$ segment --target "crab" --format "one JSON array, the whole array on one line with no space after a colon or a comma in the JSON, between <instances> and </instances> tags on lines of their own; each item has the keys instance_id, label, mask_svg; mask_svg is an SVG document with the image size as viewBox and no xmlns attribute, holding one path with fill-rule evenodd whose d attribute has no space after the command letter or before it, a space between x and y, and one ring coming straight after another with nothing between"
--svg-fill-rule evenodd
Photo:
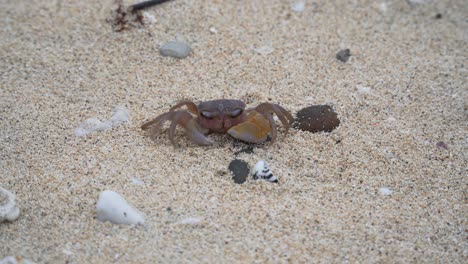
<instances>
[{"instance_id":1,"label":"crab","mask_svg":"<svg viewBox=\"0 0 468 264\"><path fill-rule=\"evenodd\" d=\"M278 104L268 103L262 103L253 108L246 109L246 105L243 101L234 99L217 99L203 102L197 105L191 101L182 101L170 108L170 110L145 123L140 127L144 130L150 130L150 135L154 138L162 128L163 124L167 121L171 122L169 129L169 139L174 146L178 146L174 138L177 125L183 126L189 139L196 144L205 146L213 144L212 140L205 136L211 132L218 133L227 133L233 137L240 140L251 143L261 143L265 142L270 134L272 143L277 139L277 128L272 114L276 115L285 128L285 134L287 134L290 125L293 121L293 117L291 113ZM179 109L185 106L187 109Z\"/></svg>"}]
</instances>

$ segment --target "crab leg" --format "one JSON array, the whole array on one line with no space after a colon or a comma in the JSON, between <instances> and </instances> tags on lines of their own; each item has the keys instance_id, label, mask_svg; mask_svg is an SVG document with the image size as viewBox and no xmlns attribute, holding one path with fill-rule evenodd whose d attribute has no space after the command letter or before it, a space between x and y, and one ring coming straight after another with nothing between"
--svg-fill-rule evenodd
<instances>
[{"instance_id":1,"label":"crab leg","mask_svg":"<svg viewBox=\"0 0 468 264\"><path fill-rule=\"evenodd\" d=\"M171 112L183 106L187 106L188 111L193 114L196 115L198 115L198 108L195 103L194 103L190 101L182 101L175 105L176 106L171 107L169 111Z\"/></svg>"},{"instance_id":2,"label":"crab leg","mask_svg":"<svg viewBox=\"0 0 468 264\"><path fill-rule=\"evenodd\" d=\"M271 112L272 112L278 117L285 128L286 130L286 135L288 132L290 123L294 120L292 116L289 112L279 105L275 104L266 103L262 103L255 108L255 110L263 114L270 120L267 115L271 116ZM274 125L274 120L271 124L272 130L272 137L273 141L277 137L273 136L273 130L276 130L276 125Z\"/></svg>"},{"instance_id":3,"label":"crab leg","mask_svg":"<svg viewBox=\"0 0 468 264\"><path fill-rule=\"evenodd\" d=\"M174 139L176 129L177 125L181 125L186 131L187 136L195 143L199 145L209 145L213 143L212 141L207 138L203 135L209 131L203 129L196 123L196 119L191 116L188 112L184 110L174 111L165 113L146 123L142 125L142 129L145 130L151 127L150 135L154 137L161 127L166 121L172 121L169 130L169 138L171 142L174 146L178 146Z\"/></svg>"}]
</instances>

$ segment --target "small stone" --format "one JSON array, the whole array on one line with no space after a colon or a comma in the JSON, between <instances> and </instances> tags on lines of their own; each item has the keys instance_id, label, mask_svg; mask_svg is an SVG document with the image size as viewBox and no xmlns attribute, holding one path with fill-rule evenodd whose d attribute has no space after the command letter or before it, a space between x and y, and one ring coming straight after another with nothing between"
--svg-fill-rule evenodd
<instances>
[{"instance_id":1,"label":"small stone","mask_svg":"<svg viewBox=\"0 0 468 264\"><path fill-rule=\"evenodd\" d=\"M216 28L214 27L210 27L209 31L214 34L217 34L218 32Z\"/></svg>"},{"instance_id":2,"label":"small stone","mask_svg":"<svg viewBox=\"0 0 468 264\"><path fill-rule=\"evenodd\" d=\"M144 218L142 214L136 209L132 206L121 196L117 193L112 191L107 190L100 193L98 202L96 206L97 212L97 219L104 222L109 221L115 224L135 225L144 224Z\"/></svg>"},{"instance_id":3,"label":"small stone","mask_svg":"<svg viewBox=\"0 0 468 264\"><path fill-rule=\"evenodd\" d=\"M419 4L425 4L430 2L432 0L407 0L407 1L410 5Z\"/></svg>"},{"instance_id":4,"label":"small stone","mask_svg":"<svg viewBox=\"0 0 468 264\"><path fill-rule=\"evenodd\" d=\"M357 89L360 94L370 94L371 92L371 88L366 86L359 85L358 84Z\"/></svg>"},{"instance_id":5,"label":"small stone","mask_svg":"<svg viewBox=\"0 0 468 264\"><path fill-rule=\"evenodd\" d=\"M385 196L390 195L394 192L393 191L387 188L379 188L378 191L379 194Z\"/></svg>"},{"instance_id":6,"label":"small stone","mask_svg":"<svg viewBox=\"0 0 468 264\"><path fill-rule=\"evenodd\" d=\"M191 47L187 44L183 42L173 41L166 43L160 48L160 54L164 56L167 56L181 59L186 57L190 54L191 50Z\"/></svg>"},{"instance_id":7,"label":"small stone","mask_svg":"<svg viewBox=\"0 0 468 264\"><path fill-rule=\"evenodd\" d=\"M350 49L345 49L340 51L336 54L336 58L341 61L343 62L347 62L350 56L351 56Z\"/></svg>"},{"instance_id":8,"label":"small stone","mask_svg":"<svg viewBox=\"0 0 468 264\"><path fill-rule=\"evenodd\" d=\"M12 221L16 220L19 216L20 214L20 210L17 205L16 202L16 196L12 193L9 191L5 189L0 187L0 223L4 221Z\"/></svg>"},{"instance_id":9,"label":"small stone","mask_svg":"<svg viewBox=\"0 0 468 264\"><path fill-rule=\"evenodd\" d=\"M446 143L442 141L440 141L436 143L436 146L439 148L443 148L447 150L448 150L448 147Z\"/></svg>"},{"instance_id":10,"label":"small stone","mask_svg":"<svg viewBox=\"0 0 468 264\"><path fill-rule=\"evenodd\" d=\"M442 14L440 13L439 13L435 15L435 19L441 19L442 18Z\"/></svg>"},{"instance_id":11,"label":"small stone","mask_svg":"<svg viewBox=\"0 0 468 264\"><path fill-rule=\"evenodd\" d=\"M256 52L262 55L266 55L270 54L274 52L274 48L270 46L263 46L254 50L256 51Z\"/></svg>"},{"instance_id":12,"label":"small stone","mask_svg":"<svg viewBox=\"0 0 468 264\"><path fill-rule=\"evenodd\" d=\"M233 179L235 183L241 184L245 182L249 174L249 167L247 163L245 161L237 159L234 159L229 165L228 169L230 170L233 175L232 179Z\"/></svg>"},{"instance_id":13,"label":"small stone","mask_svg":"<svg viewBox=\"0 0 468 264\"><path fill-rule=\"evenodd\" d=\"M35 263L30 260L26 259L20 256L9 256L2 259L0 259L0 264L33 264Z\"/></svg>"},{"instance_id":14,"label":"small stone","mask_svg":"<svg viewBox=\"0 0 468 264\"><path fill-rule=\"evenodd\" d=\"M136 178L132 178L131 180L133 184L138 185L144 185L144 182Z\"/></svg>"},{"instance_id":15,"label":"small stone","mask_svg":"<svg viewBox=\"0 0 468 264\"><path fill-rule=\"evenodd\" d=\"M185 219L184 219L178 222L178 224L189 225L196 225L202 222L203 219L198 217L190 217Z\"/></svg>"},{"instance_id":16,"label":"small stone","mask_svg":"<svg viewBox=\"0 0 468 264\"><path fill-rule=\"evenodd\" d=\"M143 14L145 18L145 21L146 19L149 23L153 24L156 24L157 23L157 19L151 14L147 12L143 12Z\"/></svg>"},{"instance_id":17,"label":"small stone","mask_svg":"<svg viewBox=\"0 0 468 264\"><path fill-rule=\"evenodd\" d=\"M292 10L296 12L303 12L305 9L305 3L302 1L298 2L296 2L296 3L292 5Z\"/></svg>"},{"instance_id":18,"label":"small stone","mask_svg":"<svg viewBox=\"0 0 468 264\"><path fill-rule=\"evenodd\" d=\"M315 132L330 132L336 128L340 123L336 112L328 105L314 105L302 109L296 114L296 118L293 124L293 127L304 131Z\"/></svg>"}]
</instances>

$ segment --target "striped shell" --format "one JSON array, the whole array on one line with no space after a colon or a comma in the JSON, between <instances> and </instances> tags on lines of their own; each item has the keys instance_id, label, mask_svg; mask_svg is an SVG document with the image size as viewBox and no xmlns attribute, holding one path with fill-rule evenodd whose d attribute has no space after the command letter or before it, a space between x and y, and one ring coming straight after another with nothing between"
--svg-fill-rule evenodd
<instances>
[{"instance_id":1,"label":"striped shell","mask_svg":"<svg viewBox=\"0 0 468 264\"><path fill-rule=\"evenodd\" d=\"M267 162L263 160L259 160L261 161L257 162L253 170L253 178L256 180L260 180L258 179L265 180L271 182L278 183L278 180L272 173Z\"/></svg>"}]
</instances>

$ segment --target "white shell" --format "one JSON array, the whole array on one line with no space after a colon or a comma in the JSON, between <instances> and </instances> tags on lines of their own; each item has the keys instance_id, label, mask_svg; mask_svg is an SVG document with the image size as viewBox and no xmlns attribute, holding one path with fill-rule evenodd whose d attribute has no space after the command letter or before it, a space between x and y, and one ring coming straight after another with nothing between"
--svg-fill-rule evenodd
<instances>
[{"instance_id":1,"label":"white shell","mask_svg":"<svg viewBox=\"0 0 468 264\"><path fill-rule=\"evenodd\" d=\"M101 221L109 221L116 224L122 224L131 225L144 224L144 219L141 213L133 207L121 196L117 193L112 191L107 190L100 193L97 205L97 219Z\"/></svg>"},{"instance_id":2,"label":"white shell","mask_svg":"<svg viewBox=\"0 0 468 264\"><path fill-rule=\"evenodd\" d=\"M253 177L255 180L260 179L267 180L265 181L273 182L277 183L278 181L277 179L272 173L267 162L263 160L261 160L255 164L253 171Z\"/></svg>"},{"instance_id":3,"label":"white shell","mask_svg":"<svg viewBox=\"0 0 468 264\"><path fill-rule=\"evenodd\" d=\"M5 189L0 187L0 223L4 221L13 221L17 219L19 217L20 213L20 209L17 207L16 202L16 196L12 193L9 191Z\"/></svg>"}]
</instances>

